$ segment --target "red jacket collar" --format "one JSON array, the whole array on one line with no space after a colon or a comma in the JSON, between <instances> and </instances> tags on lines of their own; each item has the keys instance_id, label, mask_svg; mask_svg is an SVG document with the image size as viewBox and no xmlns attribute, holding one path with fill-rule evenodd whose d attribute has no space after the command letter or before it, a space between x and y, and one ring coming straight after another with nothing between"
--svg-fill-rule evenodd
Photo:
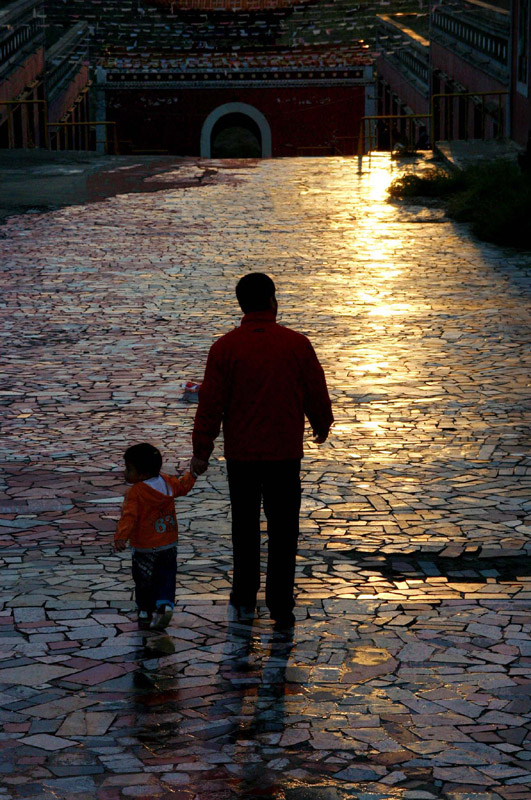
<instances>
[{"instance_id":1,"label":"red jacket collar","mask_svg":"<svg viewBox=\"0 0 531 800\"><path fill-rule=\"evenodd\" d=\"M248 312L242 319L241 324L261 322L266 323L273 323L276 321L276 317L275 313L271 310L265 310L263 311Z\"/></svg>"}]
</instances>

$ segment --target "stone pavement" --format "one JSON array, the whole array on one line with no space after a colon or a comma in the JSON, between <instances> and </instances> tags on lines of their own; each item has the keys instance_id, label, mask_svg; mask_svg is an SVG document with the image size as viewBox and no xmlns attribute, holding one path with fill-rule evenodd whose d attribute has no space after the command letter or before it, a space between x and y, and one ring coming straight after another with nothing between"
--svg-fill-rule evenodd
<instances>
[{"instance_id":1,"label":"stone pavement","mask_svg":"<svg viewBox=\"0 0 531 800\"><path fill-rule=\"evenodd\" d=\"M464 141L441 141L435 143L435 153L450 165L459 168L463 168L493 161L506 160L517 164L518 156L525 149L512 140L508 139L502 139L484 140L476 139Z\"/></svg>"},{"instance_id":2,"label":"stone pavement","mask_svg":"<svg viewBox=\"0 0 531 800\"><path fill-rule=\"evenodd\" d=\"M480 243L436 209L386 201L386 185L399 171L424 167L393 163L384 155L358 160L338 158L180 164L169 170L167 191L122 194L98 203L9 218L2 227L2 427L0 492L1 628L0 681L0 798L229 800L236 797L299 800L434 800L523 800L531 797L531 531L529 405L531 255ZM177 505L180 533L177 609L167 635L140 632L135 622L128 554L113 555L111 542L123 492L122 453L131 442L149 440L161 447L167 469L183 469L191 453L190 434L195 407L182 399L182 383L200 378L211 341L240 321L233 292L237 279L248 270L270 271L278 286L281 322L309 334L328 375L337 420L330 440L320 448L308 440L303 468L304 502L298 573L297 623L293 640L274 634L263 603L252 627L233 621L227 608L231 569L228 495L220 443L208 472Z\"/></svg>"}]
</instances>

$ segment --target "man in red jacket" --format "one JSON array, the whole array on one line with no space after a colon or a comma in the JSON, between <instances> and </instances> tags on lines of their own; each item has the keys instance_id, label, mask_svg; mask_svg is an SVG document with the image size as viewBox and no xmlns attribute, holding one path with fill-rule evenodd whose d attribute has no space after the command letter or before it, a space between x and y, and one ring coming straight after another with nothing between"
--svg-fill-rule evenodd
<instances>
[{"instance_id":1,"label":"man in red jacket","mask_svg":"<svg viewBox=\"0 0 531 800\"><path fill-rule=\"evenodd\" d=\"M321 444L326 440L333 420L331 405L323 370L308 338L276 323L277 307L274 282L264 273L249 273L240 280L236 288L236 295L244 315L240 326L221 337L211 347L201 388L193 433L193 456L191 469L199 475L205 471L222 423L232 512L232 535L234 564L231 604L237 608L239 619L252 619L260 582L260 511L262 499L267 522L268 554L266 585L266 602L277 631L288 629L295 623L293 593L301 498L300 468L303 449L304 420L306 415L313 430L315 442Z\"/></svg>"}]
</instances>

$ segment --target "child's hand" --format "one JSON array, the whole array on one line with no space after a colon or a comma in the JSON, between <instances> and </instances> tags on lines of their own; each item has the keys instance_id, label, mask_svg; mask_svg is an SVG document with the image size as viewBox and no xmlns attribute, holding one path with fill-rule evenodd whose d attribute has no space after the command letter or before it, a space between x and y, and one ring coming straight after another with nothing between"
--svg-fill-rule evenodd
<instances>
[{"instance_id":1,"label":"child's hand","mask_svg":"<svg viewBox=\"0 0 531 800\"><path fill-rule=\"evenodd\" d=\"M126 549L127 545L127 541L122 539L122 540L119 539L114 541L114 551L116 552L120 552Z\"/></svg>"}]
</instances>

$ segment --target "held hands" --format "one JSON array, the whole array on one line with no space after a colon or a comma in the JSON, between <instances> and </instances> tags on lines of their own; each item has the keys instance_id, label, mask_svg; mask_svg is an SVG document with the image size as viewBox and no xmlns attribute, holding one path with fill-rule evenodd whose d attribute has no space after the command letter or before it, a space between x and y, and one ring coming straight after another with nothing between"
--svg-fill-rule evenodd
<instances>
[{"instance_id":1,"label":"held hands","mask_svg":"<svg viewBox=\"0 0 531 800\"><path fill-rule=\"evenodd\" d=\"M194 456L191 460L190 465L190 472L194 475L198 476L203 474L207 470L209 463L208 461L205 461Z\"/></svg>"}]
</instances>

